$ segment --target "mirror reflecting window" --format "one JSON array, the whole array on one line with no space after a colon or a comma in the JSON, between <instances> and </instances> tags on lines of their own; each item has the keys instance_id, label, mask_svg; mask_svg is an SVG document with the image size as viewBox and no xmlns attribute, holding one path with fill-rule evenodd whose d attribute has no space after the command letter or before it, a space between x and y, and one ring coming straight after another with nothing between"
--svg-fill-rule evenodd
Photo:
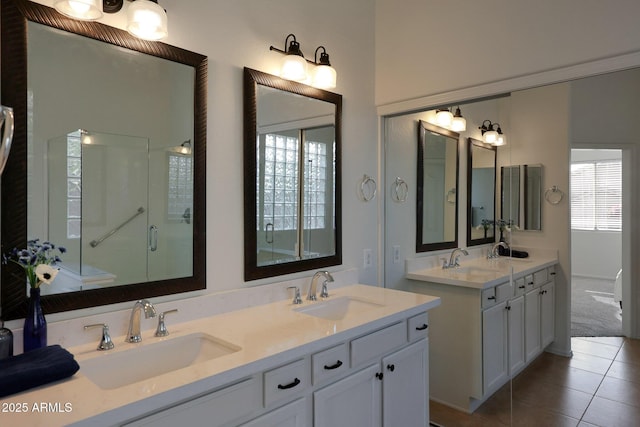
<instances>
[{"instance_id":1,"label":"mirror reflecting window","mask_svg":"<svg viewBox=\"0 0 640 427\"><path fill-rule=\"evenodd\" d=\"M467 205L467 245L470 246L495 242L495 200L497 147L472 138L468 138L468 151L467 186L468 190Z\"/></svg>"},{"instance_id":2,"label":"mirror reflecting window","mask_svg":"<svg viewBox=\"0 0 640 427\"><path fill-rule=\"evenodd\" d=\"M502 198L501 211L501 217L505 219L508 218L512 221L512 226L518 230L530 230L537 231L542 230L541 217L542 201L542 181L543 169L542 165L513 165L501 167L501 194Z\"/></svg>"},{"instance_id":3,"label":"mirror reflecting window","mask_svg":"<svg viewBox=\"0 0 640 427\"><path fill-rule=\"evenodd\" d=\"M2 103L14 107L15 129L11 154L2 179L2 249L25 248L27 239L48 240L69 250L62 258L62 272L42 300L44 311L51 313L205 288L205 230L206 77L207 57L165 44L142 41L123 31L96 23L71 20L45 6L31 2L2 2ZM6 320L25 316L27 292L24 279L10 267L2 268L2 314Z\"/></svg>"},{"instance_id":4,"label":"mirror reflecting window","mask_svg":"<svg viewBox=\"0 0 640 427\"><path fill-rule=\"evenodd\" d=\"M245 279L250 280L317 268L341 263L340 246L339 147L341 99L340 95L281 79L277 77L245 68Z\"/></svg>"},{"instance_id":5,"label":"mirror reflecting window","mask_svg":"<svg viewBox=\"0 0 640 427\"><path fill-rule=\"evenodd\" d=\"M457 221L458 179L459 134L424 121L420 120L418 128L417 211L416 252L423 252L457 247L458 243L457 235L458 227Z\"/></svg>"}]
</instances>

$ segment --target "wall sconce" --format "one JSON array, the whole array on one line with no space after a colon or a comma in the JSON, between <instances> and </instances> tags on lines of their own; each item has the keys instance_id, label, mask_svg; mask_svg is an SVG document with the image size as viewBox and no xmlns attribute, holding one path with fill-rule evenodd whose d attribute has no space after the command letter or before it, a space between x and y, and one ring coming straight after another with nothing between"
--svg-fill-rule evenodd
<instances>
[{"instance_id":1,"label":"wall sconce","mask_svg":"<svg viewBox=\"0 0 640 427\"><path fill-rule=\"evenodd\" d=\"M127 31L131 34L139 38L147 40L159 40L164 38L168 35L166 11L158 4L157 0L127 0L131 2L127 10ZM119 12L123 8L124 0L54 0L54 7L57 11L69 17L80 20L97 20L103 16L103 12L111 14Z\"/></svg>"},{"instance_id":2,"label":"wall sconce","mask_svg":"<svg viewBox=\"0 0 640 427\"><path fill-rule=\"evenodd\" d=\"M336 87L337 75L336 70L331 66L328 55L324 46L320 46L315 50L314 62L316 66L314 71L313 86L323 89L332 89ZM317 57L319 49L322 49L319 62Z\"/></svg>"},{"instance_id":3,"label":"wall sconce","mask_svg":"<svg viewBox=\"0 0 640 427\"><path fill-rule=\"evenodd\" d=\"M285 40L285 51L275 48L274 46L270 46L270 50L274 50L285 55L281 63L280 77L287 79L301 82L307 80L307 62L303 54L300 49L300 44L298 43L294 34L289 34ZM287 43L291 37L292 39L287 48Z\"/></svg>"},{"instance_id":4,"label":"wall sconce","mask_svg":"<svg viewBox=\"0 0 640 427\"><path fill-rule=\"evenodd\" d=\"M459 107L457 107L453 115L448 108L436 110L435 120L438 125L452 130L456 132L462 132L466 130L466 119L462 116L461 111Z\"/></svg>"},{"instance_id":5,"label":"wall sconce","mask_svg":"<svg viewBox=\"0 0 640 427\"><path fill-rule=\"evenodd\" d=\"M506 145L506 138L501 129L499 123L493 123L489 120L484 120L481 127L479 127L482 133L483 141L489 144L496 146ZM486 122L489 125L485 125Z\"/></svg>"},{"instance_id":6,"label":"wall sconce","mask_svg":"<svg viewBox=\"0 0 640 427\"><path fill-rule=\"evenodd\" d=\"M270 45L270 50L276 51L285 55L282 61L280 71L280 77L290 80L301 82L305 82L309 80L307 70L307 63L311 64L315 66L311 80L311 85L321 89L331 89L336 87L337 74L335 69L330 65L329 56L324 46L319 46L315 52L314 61L307 60L300 49L300 45L297 41L294 34L289 34L285 40L285 51ZM320 58L318 61L318 53L321 49ZM289 43L290 37L292 39Z\"/></svg>"}]
</instances>

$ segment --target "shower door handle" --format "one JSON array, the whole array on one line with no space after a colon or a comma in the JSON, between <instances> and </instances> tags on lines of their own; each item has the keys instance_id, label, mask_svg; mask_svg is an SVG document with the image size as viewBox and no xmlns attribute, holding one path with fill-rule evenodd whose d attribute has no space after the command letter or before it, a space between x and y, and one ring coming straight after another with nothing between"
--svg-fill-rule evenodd
<instances>
[{"instance_id":1,"label":"shower door handle","mask_svg":"<svg viewBox=\"0 0 640 427\"><path fill-rule=\"evenodd\" d=\"M274 242L274 224L272 223L267 223L265 227L265 239L266 243L271 244Z\"/></svg>"},{"instance_id":2,"label":"shower door handle","mask_svg":"<svg viewBox=\"0 0 640 427\"><path fill-rule=\"evenodd\" d=\"M157 250L158 238L158 227L152 224L149 228L149 250L153 252Z\"/></svg>"}]
</instances>

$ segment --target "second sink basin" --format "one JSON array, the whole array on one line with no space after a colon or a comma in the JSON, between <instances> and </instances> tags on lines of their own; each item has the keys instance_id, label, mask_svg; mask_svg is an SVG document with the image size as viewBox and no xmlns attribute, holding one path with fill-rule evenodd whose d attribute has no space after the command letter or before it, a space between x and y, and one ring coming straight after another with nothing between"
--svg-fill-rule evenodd
<instances>
[{"instance_id":1,"label":"second sink basin","mask_svg":"<svg viewBox=\"0 0 640 427\"><path fill-rule=\"evenodd\" d=\"M384 306L374 302L347 296L326 300L321 302L317 302L310 305L295 309L295 311L304 314L329 320L343 320L347 315L360 313Z\"/></svg>"},{"instance_id":2,"label":"second sink basin","mask_svg":"<svg viewBox=\"0 0 640 427\"><path fill-rule=\"evenodd\" d=\"M81 372L102 389L113 389L144 380L172 371L239 351L239 347L204 333L195 333L193 334L167 339L120 352L103 354L80 362Z\"/></svg>"}]
</instances>

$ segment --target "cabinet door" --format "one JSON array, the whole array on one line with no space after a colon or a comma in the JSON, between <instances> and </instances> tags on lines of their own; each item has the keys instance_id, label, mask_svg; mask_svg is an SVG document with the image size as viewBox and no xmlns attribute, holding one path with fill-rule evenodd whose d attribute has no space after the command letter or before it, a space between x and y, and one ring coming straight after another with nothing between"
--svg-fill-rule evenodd
<instances>
[{"instance_id":1,"label":"cabinet door","mask_svg":"<svg viewBox=\"0 0 640 427\"><path fill-rule=\"evenodd\" d=\"M242 424L241 427L305 427L310 423L307 421L311 416L307 414L306 405L306 398L301 398L278 409L274 410L251 421L245 424Z\"/></svg>"},{"instance_id":2,"label":"cabinet door","mask_svg":"<svg viewBox=\"0 0 640 427\"><path fill-rule=\"evenodd\" d=\"M525 340L526 362L528 363L536 357L541 352L540 329L540 289L536 288L526 293L525 298Z\"/></svg>"},{"instance_id":3,"label":"cabinet door","mask_svg":"<svg viewBox=\"0 0 640 427\"><path fill-rule=\"evenodd\" d=\"M382 359L384 377L382 383L382 390L383 426L388 427L400 426L407 427L423 427L429 425L428 412L428 345L426 340L422 340L416 343Z\"/></svg>"},{"instance_id":4,"label":"cabinet door","mask_svg":"<svg viewBox=\"0 0 640 427\"><path fill-rule=\"evenodd\" d=\"M512 376L518 373L525 365L525 312L524 295L508 302L508 308L509 348L509 375Z\"/></svg>"},{"instance_id":5,"label":"cabinet door","mask_svg":"<svg viewBox=\"0 0 640 427\"><path fill-rule=\"evenodd\" d=\"M488 309L484 310L482 314L483 320L482 326L483 334L483 394L492 393L508 379L508 351L507 344L508 340L507 327L507 317L506 302L502 302Z\"/></svg>"},{"instance_id":6,"label":"cabinet door","mask_svg":"<svg viewBox=\"0 0 640 427\"><path fill-rule=\"evenodd\" d=\"M555 284L553 281L548 283L541 288L542 293L540 301L541 307L540 306L541 320L541 333L542 349L546 348L551 343L555 340Z\"/></svg>"},{"instance_id":7,"label":"cabinet door","mask_svg":"<svg viewBox=\"0 0 640 427\"><path fill-rule=\"evenodd\" d=\"M378 375L381 371L379 363L349 376L313 393L314 405L314 427L360 426L367 427L381 427L382 412L381 403L381 382Z\"/></svg>"}]
</instances>

